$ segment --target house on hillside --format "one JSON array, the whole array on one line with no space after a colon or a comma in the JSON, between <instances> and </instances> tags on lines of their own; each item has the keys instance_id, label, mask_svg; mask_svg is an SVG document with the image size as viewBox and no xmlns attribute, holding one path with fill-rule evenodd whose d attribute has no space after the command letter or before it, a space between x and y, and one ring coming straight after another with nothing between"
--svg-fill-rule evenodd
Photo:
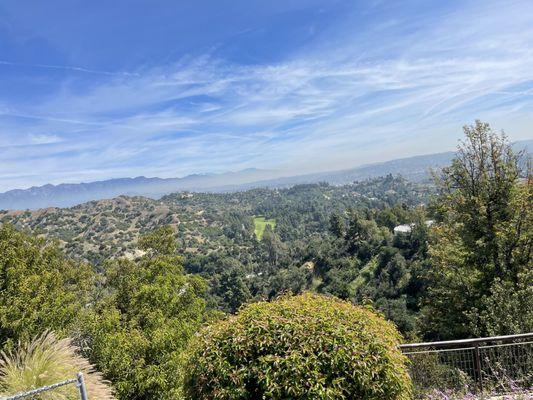
<instances>
[{"instance_id":1,"label":"house on hillside","mask_svg":"<svg viewBox=\"0 0 533 400\"><path fill-rule=\"evenodd\" d=\"M397 234L410 233L414 224L402 224L402 225L395 226L393 230L394 234Z\"/></svg>"},{"instance_id":2,"label":"house on hillside","mask_svg":"<svg viewBox=\"0 0 533 400\"><path fill-rule=\"evenodd\" d=\"M393 231L395 235L398 234L406 234L410 233L415 225L416 224L413 223L409 224L404 224L394 227ZM425 220L425 225L429 227L430 226L434 223L434 220Z\"/></svg>"}]
</instances>

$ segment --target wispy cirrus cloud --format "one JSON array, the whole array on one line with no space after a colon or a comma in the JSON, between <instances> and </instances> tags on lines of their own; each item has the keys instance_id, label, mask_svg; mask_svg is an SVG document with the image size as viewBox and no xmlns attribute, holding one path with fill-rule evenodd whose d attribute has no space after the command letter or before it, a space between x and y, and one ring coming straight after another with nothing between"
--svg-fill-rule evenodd
<instances>
[{"instance_id":1,"label":"wispy cirrus cloud","mask_svg":"<svg viewBox=\"0 0 533 400\"><path fill-rule=\"evenodd\" d=\"M137 76L137 73L123 72L117 72L98 70L91 69L77 66L61 65L57 65L34 63L25 63L15 62L4 60L0 60L0 65L15 67L35 68L40 69L60 70L65 71L71 71L84 73L91 74L113 76Z\"/></svg>"},{"instance_id":2,"label":"wispy cirrus cloud","mask_svg":"<svg viewBox=\"0 0 533 400\"><path fill-rule=\"evenodd\" d=\"M49 144L58 143L62 141L62 140L58 135L52 134L30 134L29 136L29 140L31 144L39 145L42 144Z\"/></svg>"},{"instance_id":3,"label":"wispy cirrus cloud","mask_svg":"<svg viewBox=\"0 0 533 400\"><path fill-rule=\"evenodd\" d=\"M517 139L533 136L527 128L532 123L533 95L533 27L530 22L533 13L527 1L472 3L445 15L431 15L424 21L403 16L366 29L357 40L350 39L354 29L343 27L343 39L335 41L334 46L318 45L305 51L296 51L284 61L241 65L211 54L194 57L183 57L181 61L143 68L131 73L114 74L80 90L74 83L67 81L45 101L15 109L6 106L0 113L0 170L7 172L0 176L0 187L12 186L18 170L20 175L19 185L41 183L140 175L178 176L183 174L255 167L275 168L293 173L348 167L372 161L451 149L460 132L460 126L477 118L483 118L509 130ZM6 138L15 140L25 134L30 140L27 146L12 148L5 145ZM42 171L38 176L31 174L35 170Z\"/></svg>"}]
</instances>

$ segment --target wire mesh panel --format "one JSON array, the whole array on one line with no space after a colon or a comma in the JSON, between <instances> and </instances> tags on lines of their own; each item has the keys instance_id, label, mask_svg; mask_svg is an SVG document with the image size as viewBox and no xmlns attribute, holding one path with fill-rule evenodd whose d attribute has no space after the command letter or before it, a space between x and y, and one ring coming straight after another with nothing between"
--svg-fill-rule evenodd
<instances>
[{"instance_id":1,"label":"wire mesh panel","mask_svg":"<svg viewBox=\"0 0 533 400\"><path fill-rule=\"evenodd\" d=\"M509 389L510 386L529 388L533 386L533 341L508 343L480 346L479 348L481 367L482 381L485 385L497 383L504 390Z\"/></svg>"},{"instance_id":2,"label":"wire mesh panel","mask_svg":"<svg viewBox=\"0 0 533 400\"><path fill-rule=\"evenodd\" d=\"M410 373L417 393L427 392L433 390L467 392L489 391L493 393L504 393L521 389L527 390L533 388L533 334L517 335L442 342L409 344L401 346L403 352L410 360Z\"/></svg>"},{"instance_id":3,"label":"wire mesh panel","mask_svg":"<svg viewBox=\"0 0 533 400\"><path fill-rule=\"evenodd\" d=\"M460 348L456 349L430 349L405 353L410 360L410 373L417 392L435 389L450 389L456 391L472 386L476 379L476 371L473 352L473 348Z\"/></svg>"}]
</instances>

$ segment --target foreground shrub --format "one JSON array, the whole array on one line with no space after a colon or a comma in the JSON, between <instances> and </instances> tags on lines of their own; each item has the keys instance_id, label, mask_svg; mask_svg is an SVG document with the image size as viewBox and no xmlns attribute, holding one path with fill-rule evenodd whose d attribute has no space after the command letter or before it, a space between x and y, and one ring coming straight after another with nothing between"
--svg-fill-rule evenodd
<instances>
[{"instance_id":1,"label":"foreground shrub","mask_svg":"<svg viewBox=\"0 0 533 400\"><path fill-rule=\"evenodd\" d=\"M250 305L243 309L236 315L208 327L199 333L190 346L184 378L184 392L187 399L342 399L391 400L409 399L411 395L411 383L405 364L406 360L398 348L400 336L393 325L371 311L337 299L307 293L296 297L284 297L271 303L263 302Z\"/></svg>"},{"instance_id":2,"label":"foreground shrub","mask_svg":"<svg viewBox=\"0 0 533 400\"><path fill-rule=\"evenodd\" d=\"M181 385L180 380L182 355L188 342L207 317L205 295L207 286L202 277L184 274L181 258L177 253L177 244L171 227L163 227L140 239L140 248L147 253L136 261L125 259L115 260L105 265L106 292L96 304L93 311L86 314L80 337L86 356L113 385L116 397L122 400L140 399L173 400L180 398Z\"/></svg>"},{"instance_id":3,"label":"foreground shrub","mask_svg":"<svg viewBox=\"0 0 533 400\"><path fill-rule=\"evenodd\" d=\"M17 231L13 226L3 224L0 228L0 348L11 348L19 342L27 342L47 329L55 331L62 336L66 336L71 332L80 312L88 302L89 293L92 287L93 274L89 265L68 260L56 243Z\"/></svg>"},{"instance_id":4,"label":"foreground shrub","mask_svg":"<svg viewBox=\"0 0 533 400\"><path fill-rule=\"evenodd\" d=\"M0 353L0 397L20 393L74 378L78 372L82 372L87 386L88 397L92 400L110 400L114 399L109 388L99 375L85 359L76 354L76 349L69 339L57 340L53 333L46 333L32 341L20 346L15 350ZM79 391L75 385L68 385L39 395L36 399L43 400L79 400Z\"/></svg>"}]
</instances>

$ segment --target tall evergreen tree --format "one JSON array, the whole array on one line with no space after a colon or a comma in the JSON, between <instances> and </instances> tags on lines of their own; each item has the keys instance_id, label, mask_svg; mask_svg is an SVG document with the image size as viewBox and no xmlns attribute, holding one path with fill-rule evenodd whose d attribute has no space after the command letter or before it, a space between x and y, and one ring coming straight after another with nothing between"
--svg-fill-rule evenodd
<instances>
[{"instance_id":1,"label":"tall evergreen tree","mask_svg":"<svg viewBox=\"0 0 533 400\"><path fill-rule=\"evenodd\" d=\"M454 338L486 333L492 329L478 316L484 313L487 300L492 294L494 283L507 282L514 288L518 283L520 274L532 265L531 251L532 243L532 184L528 171L521 171L520 164L522 154L513 151L504 134L495 133L487 123L476 121L474 125L464 127L466 139L459 145L457 154L450 167L444 169L437 179L440 195L433 204L438 222L433 230L433 238L429 251L433 265L431 271L425 312L426 324L426 334L431 337ZM527 297L524 301L533 303L533 299Z\"/></svg>"}]
</instances>

